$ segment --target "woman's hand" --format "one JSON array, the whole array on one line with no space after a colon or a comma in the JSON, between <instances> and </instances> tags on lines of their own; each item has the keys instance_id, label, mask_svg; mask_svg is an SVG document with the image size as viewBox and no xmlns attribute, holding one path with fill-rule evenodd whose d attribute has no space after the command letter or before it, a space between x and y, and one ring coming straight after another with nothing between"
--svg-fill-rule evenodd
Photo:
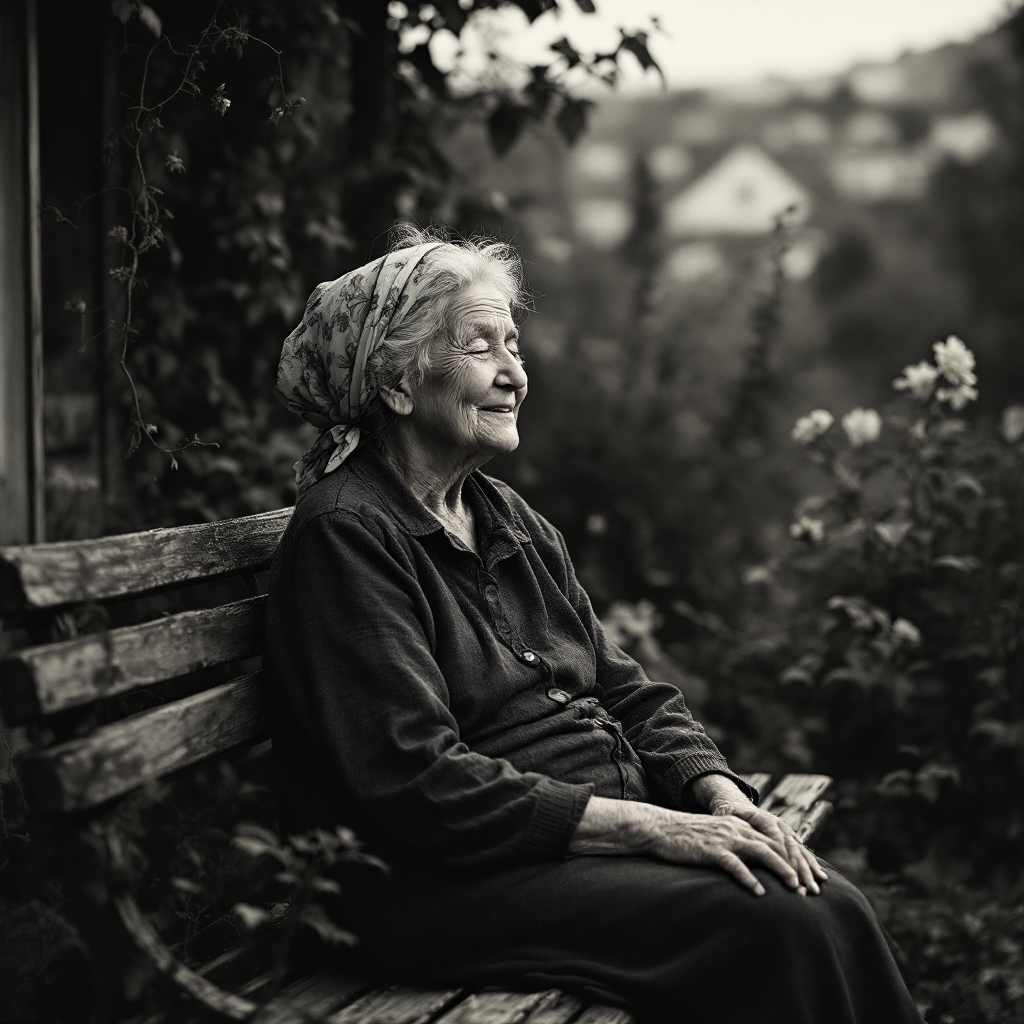
<instances>
[{"instance_id":1,"label":"woman's hand","mask_svg":"<svg viewBox=\"0 0 1024 1024\"><path fill-rule=\"evenodd\" d=\"M756 895L764 895L765 888L744 862L758 863L772 871L795 891L806 890L797 869L788 861L786 845L735 815L711 815L680 812L641 802L591 797L569 848L570 853L616 855L647 854L672 863L720 867Z\"/></svg>"},{"instance_id":2,"label":"woman's hand","mask_svg":"<svg viewBox=\"0 0 1024 1024\"><path fill-rule=\"evenodd\" d=\"M741 819L760 833L784 848L786 860L797 873L800 880L800 889L816 894L820 893L818 882L826 880L828 876L818 863L814 855L801 841L791 827L772 814L755 807L730 779L722 775L713 774L700 777L693 783L694 795L715 816L731 816Z\"/></svg>"}]
</instances>

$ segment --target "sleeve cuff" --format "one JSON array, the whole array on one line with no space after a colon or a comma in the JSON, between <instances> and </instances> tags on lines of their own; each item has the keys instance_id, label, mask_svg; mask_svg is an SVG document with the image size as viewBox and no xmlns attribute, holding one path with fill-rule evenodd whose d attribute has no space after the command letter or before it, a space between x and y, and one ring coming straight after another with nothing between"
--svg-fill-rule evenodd
<instances>
[{"instance_id":1,"label":"sleeve cuff","mask_svg":"<svg viewBox=\"0 0 1024 1024\"><path fill-rule=\"evenodd\" d=\"M532 860L560 859L564 857L589 800L595 790L594 784L569 784L543 776L535 787L536 801L531 818L523 839L522 854Z\"/></svg>"},{"instance_id":2,"label":"sleeve cuff","mask_svg":"<svg viewBox=\"0 0 1024 1024\"><path fill-rule=\"evenodd\" d=\"M738 787L756 806L759 802L759 795L757 790L746 783L740 777L730 770L725 759L704 755L695 755L676 762L663 776L662 785L667 791L677 793L677 799L682 799L682 792L687 785L701 776L714 773L723 775L735 783Z\"/></svg>"}]
</instances>

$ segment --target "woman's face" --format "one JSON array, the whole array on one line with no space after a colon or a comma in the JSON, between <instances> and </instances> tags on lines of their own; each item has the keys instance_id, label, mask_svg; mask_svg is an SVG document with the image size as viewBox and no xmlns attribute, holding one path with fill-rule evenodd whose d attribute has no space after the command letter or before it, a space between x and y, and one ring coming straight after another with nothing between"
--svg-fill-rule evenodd
<instances>
[{"instance_id":1,"label":"woman's face","mask_svg":"<svg viewBox=\"0 0 1024 1024\"><path fill-rule=\"evenodd\" d=\"M430 367L421 383L408 388L413 406L409 421L426 441L461 452L495 454L514 450L519 444L517 422L519 410L527 391L527 378L518 347L518 332L504 297L494 284L479 282L464 289L457 302L455 340L441 343L430 354Z\"/></svg>"}]
</instances>

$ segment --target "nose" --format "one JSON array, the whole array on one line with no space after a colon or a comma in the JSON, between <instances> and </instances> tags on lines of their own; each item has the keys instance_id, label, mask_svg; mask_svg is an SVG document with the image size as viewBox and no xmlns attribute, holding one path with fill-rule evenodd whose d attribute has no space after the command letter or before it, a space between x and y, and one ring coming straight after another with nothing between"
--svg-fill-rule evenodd
<instances>
[{"instance_id":1,"label":"nose","mask_svg":"<svg viewBox=\"0 0 1024 1024\"><path fill-rule=\"evenodd\" d=\"M495 386L507 390L520 391L526 387L528 380L526 372L520 360L511 352L505 350L503 363L495 377Z\"/></svg>"}]
</instances>

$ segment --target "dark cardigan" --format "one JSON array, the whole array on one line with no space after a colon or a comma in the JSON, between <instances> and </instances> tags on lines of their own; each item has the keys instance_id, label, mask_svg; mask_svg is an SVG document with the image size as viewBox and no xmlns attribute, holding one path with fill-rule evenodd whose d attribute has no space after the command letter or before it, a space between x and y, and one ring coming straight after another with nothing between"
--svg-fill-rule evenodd
<instances>
[{"instance_id":1,"label":"dark cardigan","mask_svg":"<svg viewBox=\"0 0 1024 1024\"><path fill-rule=\"evenodd\" d=\"M562 536L508 486L475 471L463 491L476 516L480 556L447 533L371 446L362 448L303 496L278 550L271 575L264 664L282 783L285 831L345 823L387 858L417 857L472 867L562 858L591 794L688 808L686 785L706 772L726 773L756 800L756 794L737 779L673 686L649 681L639 665L608 640L575 576Z\"/></svg>"}]
</instances>

